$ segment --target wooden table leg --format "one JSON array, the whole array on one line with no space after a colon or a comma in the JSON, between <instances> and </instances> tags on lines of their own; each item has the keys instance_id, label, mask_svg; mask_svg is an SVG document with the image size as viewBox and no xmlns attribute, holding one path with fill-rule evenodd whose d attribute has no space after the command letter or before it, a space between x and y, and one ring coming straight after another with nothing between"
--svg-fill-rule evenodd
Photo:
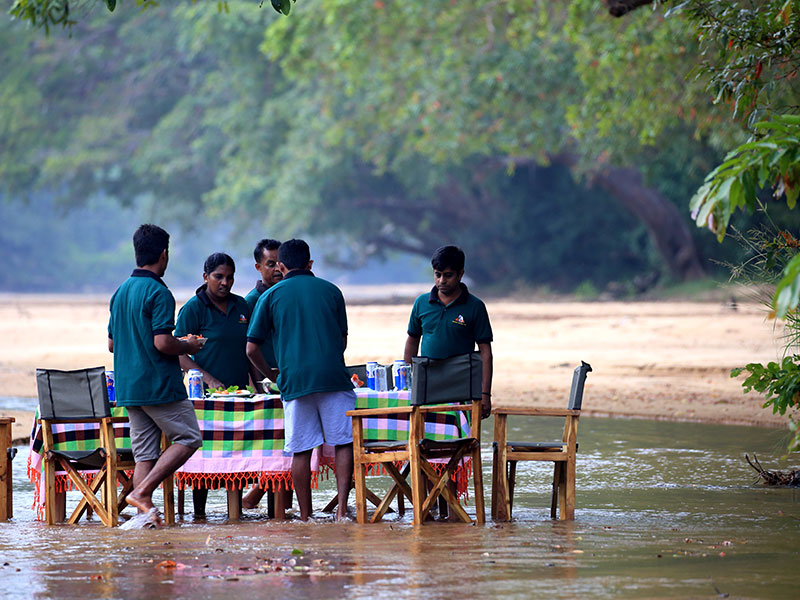
<instances>
[{"instance_id":1,"label":"wooden table leg","mask_svg":"<svg viewBox=\"0 0 800 600\"><path fill-rule=\"evenodd\" d=\"M206 506L208 493L208 489L194 487L192 490L192 496L194 516L197 517L205 517L206 513Z\"/></svg>"},{"instance_id":2,"label":"wooden table leg","mask_svg":"<svg viewBox=\"0 0 800 600\"><path fill-rule=\"evenodd\" d=\"M180 487L177 491L177 497L176 506L177 514L181 516L185 515L185 489Z\"/></svg>"},{"instance_id":3,"label":"wooden table leg","mask_svg":"<svg viewBox=\"0 0 800 600\"><path fill-rule=\"evenodd\" d=\"M54 498L54 519L57 523L66 521L66 491L55 491Z\"/></svg>"},{"instance_id":4,"label":"wooden table leg","mask_svg":"<svg viewBox=\"0 0 800 600\"><path fill-rule=\"evenodd\" d=\"M242 489L227 489L227 498L228 520L240 520L242 513Z\"/></svg>"},{"instance_id":5,"label":"wooden table leg","mask_svg":"<svg viewBox=\"0 0 800 600\"><path fill-rule=\"evenodd\" d=\"M286 516L286 511L291 505L291 490L285 489L285 485L282 481L275 484L274 499L274 518L280 520L285 520Z\"/></svg>"}]
</instances>

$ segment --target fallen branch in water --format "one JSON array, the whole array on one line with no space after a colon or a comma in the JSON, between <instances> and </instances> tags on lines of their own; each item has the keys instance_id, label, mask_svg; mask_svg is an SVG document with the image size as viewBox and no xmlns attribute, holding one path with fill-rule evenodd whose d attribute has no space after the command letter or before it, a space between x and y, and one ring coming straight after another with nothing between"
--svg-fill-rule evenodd
<instances>
[{"instance_id":1,"label":"fallen branch in water","mask_svg":"<svg viewBox=\"0 0 800 600\"><path fill-rule=\"evenodd\" d=\"M785 486L800 487L800 470L782 471L771 471L764 469L754 453L752 462L749 456L745 453L745 457L749 465L757 472L759 476L756 480L763 480L764 485L773 486Z\"/></svg>"}]
</instances>

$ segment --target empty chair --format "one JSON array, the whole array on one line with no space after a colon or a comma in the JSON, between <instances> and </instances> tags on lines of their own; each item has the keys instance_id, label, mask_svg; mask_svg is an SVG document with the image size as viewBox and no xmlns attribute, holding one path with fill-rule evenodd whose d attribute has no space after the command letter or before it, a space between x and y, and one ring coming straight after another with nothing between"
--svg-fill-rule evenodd
<instances>
[{"instance_id":1,"label":"empty chair","mask_svg":"<svg viewBox=\"0 0 800 600\"><path fill-rule=\"evenodd\" d=\"M582 361L580 366L574 370L567 409L523 408L496 408L491 412L495 415L493 455L492 518L503 521L511 519L517 461L553 461L554 472L551 502L551 518L555 518L560 505L559 517L563 520L574 520L576 458L578 446L577 441L577 432L586 375L593 370L590 365ZM561 441L507 441L507 419L509 415L565 417Z\"/></svg>"},{"instance_id":2,"label":"empty chair","mask_svg":"<svg viewBox=\"0 0 800 600\"><path fill-rule=\"evenodd\" d=\"M47 524L55 524L57 519L55 474L57 470L63 470L83 497L69 518L68 523L76 523L89 506L106 526L112 527L118 525L119 503L117 492L118 479L130 488L130 482L122 469L134 469L132 450L116 448L112 417L108 397L104 366L72 371L65 371L50 369L37 369L36 373L39 401L39 413L43 439L43 468L45 491L45 511ZM92 423L99 429L99 443L96 448L69 450L55 449L52 426L58 424L73 424ZM80 472L92 472L91 481Z\"/></svg>"}]
</instances>

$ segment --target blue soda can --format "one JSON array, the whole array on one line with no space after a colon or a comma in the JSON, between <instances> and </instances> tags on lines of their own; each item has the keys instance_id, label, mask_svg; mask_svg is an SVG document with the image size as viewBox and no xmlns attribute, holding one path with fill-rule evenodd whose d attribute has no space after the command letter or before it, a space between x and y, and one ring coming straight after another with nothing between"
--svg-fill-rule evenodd
<instances>
[{"instance_id":1,"label":"blue soda can","mask_svg":"<svg viewBox=\"0 0 800 600\"><path fill-rule=\"evenodd\" d=\"M366 363L366 376L367 380L366 383L368 388L373 390L377 390L376 383L376 374L378 363L375 361L371 361Z\"/></svg>"},{"instance_id":2,"label":"blue soda can","mask_svg":"<svg viewBox=\"0 0 800 600\"><path fill-rule=\"evenodd\" d=\"M395 360L393 366L394 390L399 391L407 389L407 368L406 363L402 360Z\"/></svg>"},{"instance_id":3,"label":"blue soda can","mask_svg":"<svg viewBox=\"0 0 800 600\"><path fill-rule=\"evenodd\" d=\"M106 370L105 373L107 388L109 402L113 404L115 401L114 370Z\"/></svg>"},{"instance_id":4,"label":"blue soda can","mask_svg":"<svg viewBox=\"0 0 800 600\"><path fill-rule=\"evenodd\" d=\"M191 369L188 373L188 398L203 398L203 376L201 371L197 369Z\"/></svg>"}]
</instances>

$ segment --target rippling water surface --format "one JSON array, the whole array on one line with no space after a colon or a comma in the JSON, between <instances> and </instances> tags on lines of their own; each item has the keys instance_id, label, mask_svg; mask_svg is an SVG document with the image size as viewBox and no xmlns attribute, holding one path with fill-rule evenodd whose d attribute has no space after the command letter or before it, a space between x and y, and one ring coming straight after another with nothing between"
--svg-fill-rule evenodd
<instances>
[{"instance_id":1,"label":"rippling water surface","mask_svg":"<svg viewBox=\"0 0 800 600\"><path fill-rule=\"evenodd\" d=\"M229 597L340 598L461 598L483 596L510 598L546 597L555 598L786 598L794 595L800 582L800 490L764 488L753 484L754 473L744 462L743 452L756 453L766 468L798 467L781 463L788 433L779 430L645 421L583 418L580 423L576 521L565 523L549 520L550 467L519 464L513 522L471 526L438 522L419 528L394 515L379 525L335 524L322 512L313 523L269 521L264 510L248 511L242 522L226 523L225 495L211 492L205 521L186 515L177 526L157 531L126 531L102 528L96 520L75 526L47 526L35 521L31 506L33 491L24 472L28 449L22 449L14 462L15 519L0 526L0 597L190 599ZM509 421L513 439L537 439L559 437L546 419ZM320 509L334 493L333 480L323 482L313 499ZM491 463L490 444L485 441L484 469L488 504ZM387 483L378 478L367 480L376 491ZM484 440L490 439L490 427L485 427Z\"/></svg>"}]
</instances>

